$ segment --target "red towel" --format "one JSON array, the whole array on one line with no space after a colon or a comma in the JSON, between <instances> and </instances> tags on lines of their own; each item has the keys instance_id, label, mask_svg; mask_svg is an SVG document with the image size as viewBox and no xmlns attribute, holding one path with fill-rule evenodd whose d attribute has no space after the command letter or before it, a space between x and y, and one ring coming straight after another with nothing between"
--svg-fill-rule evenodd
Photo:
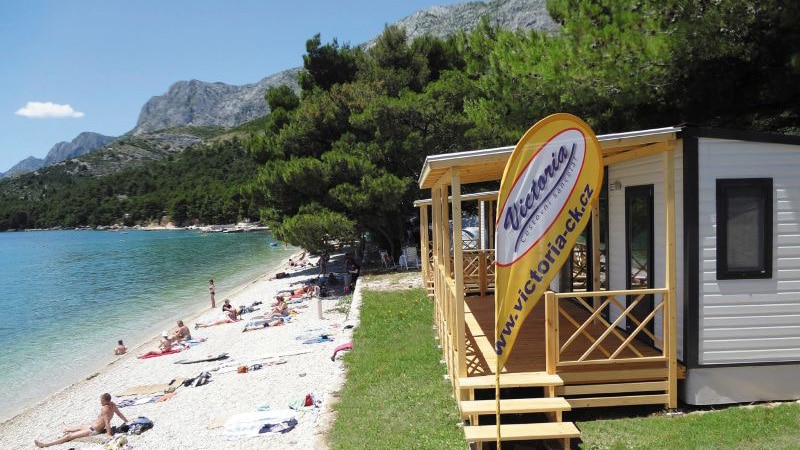
<instances>
[{"instance_id":1,"label":"red towel","mask_svg":"<svg viewBox=\"0 0 800 450\"><path fill-rule=\"evenodd\" d=\"M339 345L335 348L333 354L331 358L332 361L335 361L335 358L338 352L345 350L351 350L353 346L353 345L352 341L347 343Z\"/></svg>"},{"instance_id":2,"label":"red towel","mask_svg":"<svg viewBox=\"0 0 800 450\"><path fill-rule=\"evenodd\" d=\"M180 352L183 349L177 348L175 349L171 349L167 351L162 352L156 351L151 351L145 354L138 357L138 359L146 359L161 356Z\"/></svg>"}]
</instances>

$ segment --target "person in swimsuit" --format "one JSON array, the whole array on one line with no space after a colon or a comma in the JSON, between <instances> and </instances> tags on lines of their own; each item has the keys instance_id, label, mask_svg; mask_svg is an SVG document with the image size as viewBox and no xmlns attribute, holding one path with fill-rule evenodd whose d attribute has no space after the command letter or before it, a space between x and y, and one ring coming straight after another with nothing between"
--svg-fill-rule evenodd
<instances>
[{"instance_id":1,"label":"person in swimsuit","mask_svg":"<svg viewBox=\"0 0 800 450\"><path fill-rule=\"evenodd\" d=\"M115 349L115 355L122 355L126 353L127 349L122 340L118 340L118 344L116 348Z\"/></svg>"},{"instance_id":2,"label":"person in swimsuit","mask_svg":"<svg viewBox=\"0 0 800 450\"><path fill-rule=\"evenodd\" d=\"M215 287L213 279L210 279L208 288L209 290L211 302L211 307L212 309L216 307L215 298Z\"/></svg>"},{"instance_id":3,"label":"person in swimsuit","mask_svg":"<svg viewBox=\"0 0 800 450\"><path fill-rule=\"evenodd\" d=\"M79 438L101 434L105 432L109 437L113 437L112 428L110 423L115 413L118 417L119 416L125 424L128 420L121 412L115 403L111 401L111 397L109 393L105 393L100 396L101 408L99 416L90 424L84 424L66 428L62 437L56 440L49 442L43 442L35 439L34 444L39 448L62 444Z\"/></svg>"}]
</instances>

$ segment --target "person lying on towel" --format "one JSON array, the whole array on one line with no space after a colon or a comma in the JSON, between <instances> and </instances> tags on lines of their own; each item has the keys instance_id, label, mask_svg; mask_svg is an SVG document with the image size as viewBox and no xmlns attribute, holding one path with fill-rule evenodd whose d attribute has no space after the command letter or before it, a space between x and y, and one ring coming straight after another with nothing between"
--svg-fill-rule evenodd
<instances>
[{"instance_id":1,"label":"person lying on towel","mask_svg":"<svg viewBox=\"0 0 800 450\"><path fill-rule=\"evenodd\" d=\"M112 402L110 394L105 393L100 396L100 401L101 407L99 415L95 421L89 424L85 424L64 428L64 435L60 438L50 442L43 442L35 439L34 444L39 448L57 445L84 437L98 435L104 432L110 437L114 437L110 423L115 414L121 418L124 423L128 422L127 418L123 415L116 404Z\"/></svg>"},{"instance_id":2,"label":"person lying on towel","mask_svg":"<svg viewBox=\"0 0 800 450\"><path fill-rule=\"evenodd\" d=\"M240 320L236 317L236 312L232 310L224 312L223 317L217 319L213 319L207 322L203 323L195 323L195 329L202 328L229 323L236 322Z\"/></svg>"},{"instance_id":3,"label":"person lying on towel","mask_svg":"<svg viewBox=\"0 0 800 450\"><path fill-rule=\"evenodd\" d=\"M285 322L283 318L289 315L289 310L288 305L283 297L277 295L276 301L272 306L271 310L264 315L250 319L245 326L243 332L252 329L281 325Z\"/></svg>"}]
</instances>

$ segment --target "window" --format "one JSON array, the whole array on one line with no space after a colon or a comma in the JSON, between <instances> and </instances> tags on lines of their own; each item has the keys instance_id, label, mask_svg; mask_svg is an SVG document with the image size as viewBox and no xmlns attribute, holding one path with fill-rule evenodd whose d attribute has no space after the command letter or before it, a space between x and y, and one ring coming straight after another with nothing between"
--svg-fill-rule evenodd
<instances>
[{"instance_id":1,"label":"window","mask_svg":"<svg viewBox=\"0 0 800 450\"><path fill-rule=\"evenodd\" d=\"M717 279L772 278L773 195L773 180L768 178L755 179L718 179L716 186L717 220Z\"/></svg>"}]
</instances>

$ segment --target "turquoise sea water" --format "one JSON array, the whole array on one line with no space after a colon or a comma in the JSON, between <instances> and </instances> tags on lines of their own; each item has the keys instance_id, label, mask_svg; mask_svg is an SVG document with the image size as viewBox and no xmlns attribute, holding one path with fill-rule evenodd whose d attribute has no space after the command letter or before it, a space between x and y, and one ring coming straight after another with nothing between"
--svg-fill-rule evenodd
<instances>
[{"instance_id":1,"label":"turquoise sea water","mask_svg":"<svg viewBox=\"0 0 800 450\"><path fill-rule=\"evenodd\" d=\"M175 319L190 317L210 304L207 288L209 279L214 277L218 300L285 261L296 248L271 247L272 234L265 232L203 234L187 230L163 231L60 231L0 233L0 350L0 420L6 419L46 396L95 372L114 359L113 349L119 338L131 349L157 336L163 330L173 328Z\"/></svg>"}]
</instances>

